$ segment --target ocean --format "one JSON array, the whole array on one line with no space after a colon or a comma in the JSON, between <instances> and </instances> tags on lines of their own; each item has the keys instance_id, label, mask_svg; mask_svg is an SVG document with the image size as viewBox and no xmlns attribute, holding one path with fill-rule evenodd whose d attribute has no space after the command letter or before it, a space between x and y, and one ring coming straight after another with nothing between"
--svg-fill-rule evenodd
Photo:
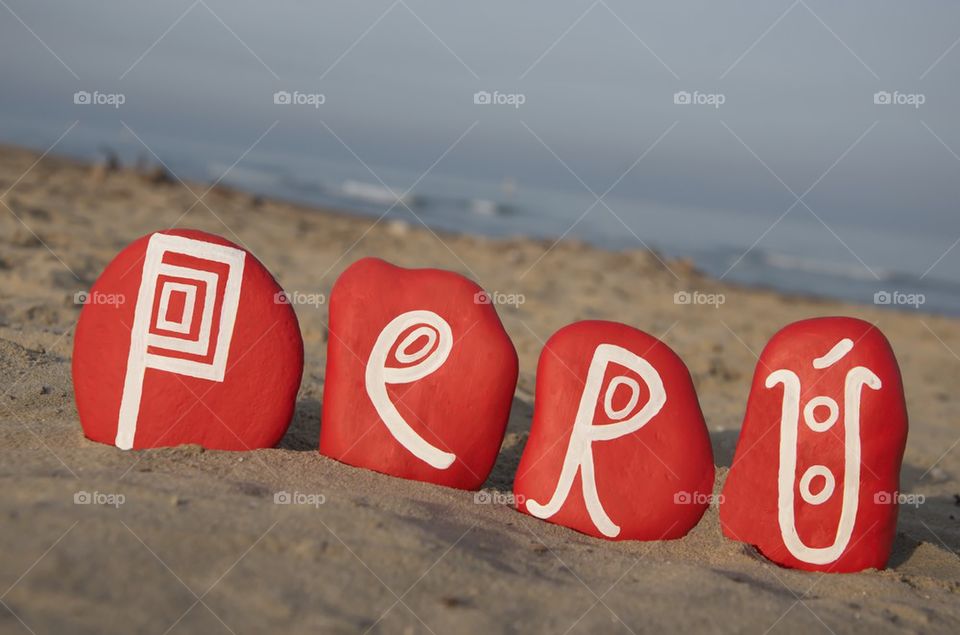
<instances>
[{"instance_id":1,"label":"ocean","mask_svg":"<svg viewBox=\"0 0 960 635\"><path fill-rule=\"evenodd\" d=\"M868 223L827 226L801 205L772 210L767 215L726 210L669 206L642 200L606 197L601 201L587 193L528 186L520 178L508 178L498 182L433 173L423 177L415 170L325 160L296 154L262 153L235 165L235 151L198 142L186 147L180 142L161 142L150 146L179 178L211 183L215 181L252 193L344 211L378 220L423 224L434 229L496 237L523 236L547 240L577 239L608 250L650 248L668 257L689 259L707 275L732 283L818 297L833 298L895 310L960 315L960 246L944 254L944 237L905 233L901 228ZM62 143L67 154L91 160L103 159L104 145L97 145L97 133L82 131ZM154 160L139 143L124 136L108 146L126 163ZM930 255L918 262L916 254Z\"/></svg>"}]
</instances>

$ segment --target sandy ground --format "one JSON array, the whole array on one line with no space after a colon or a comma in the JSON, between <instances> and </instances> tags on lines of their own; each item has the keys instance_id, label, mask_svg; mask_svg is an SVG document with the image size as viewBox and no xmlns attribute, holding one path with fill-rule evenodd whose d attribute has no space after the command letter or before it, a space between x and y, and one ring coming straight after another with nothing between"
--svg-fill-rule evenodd
<instances>
[{"instance_id":1,"label":"sandy ground","mask_svg":"<svg viewBox=\"0 0 960 635\"><path fill-rule=\"evenodd\" d=\"M257 198L217 187L197 202L206 185L170 183L131 170L107 171L56 157L5 147L0 153L0 295L0 633L322 632L327 633L661 632L960 632L960 463L957 376L960 365L960 321L911 312L894 312L733 288L702 278L685 262L663 262L645 249L610 254L581 244L440 235L386 219L380 223ZM244 245L260 258L289 292L327 293L339 272L361 256L377 255L401 265L445 267L468 275L493 292L523 294L526 303L499 311L520 355L520 379L507 437L487 487L507 493L529 428L536 361L543 339L568 322L591 317L623 321L661 337L685 359L694 377L716 452L719 488L730 462L756 356L771 334L789 322L814 315L848 314L875 322L890 338L903 370L911 422L901 490L926 497L919 507L904 507L890 569L851 575L810 574L778 568L721 535L713 507L694 531L683 540L655 543L607 543L522 515L503 504L477 504L472 493L399 480L339 464L316 453L325 357L326 307L297 307L306 346L306 367L295 419L280 448L244 453L205 451L195 446L126 453L84 439L73 402L70 373L75 291L87 289L110 259L134 237L173 225L212 231ZM725 293L722 307L675 305L677 289ZM320 506L273 504L277 490L325 496ZM124 496L123 505L76 505L73 497L81 491Z\"/></svg>"}]
</instances>

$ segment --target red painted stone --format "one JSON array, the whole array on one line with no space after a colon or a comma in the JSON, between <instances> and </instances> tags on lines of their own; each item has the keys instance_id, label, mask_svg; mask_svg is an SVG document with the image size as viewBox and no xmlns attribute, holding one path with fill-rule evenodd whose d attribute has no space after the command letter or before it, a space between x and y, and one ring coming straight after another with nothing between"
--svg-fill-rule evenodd
<instances>
[{"instance_id":1,"label":"red painted stone","mask_svg":"<svg viewBox=\"0 0 960 635\"><path fill-rule=\"evenodd\" d=\"M77 408L86 437L129 450L191 443L212 449L243 450L274 446L282 437L292 417L303 368L303 346L297 319L276 281L253 255L221 237L194 230L170 230L141 237L126 248L109 264L90 291L76 328L72 369Z\"/></svg>"},{"instance_id":2,"label":"red painted stone","mask_svg":"<svg viewBox=\"0 0 960 635\"><path fill-rule=\"evenodd\" d=\"M832 572L848 572L885 567L895 537L900 468L907 435L908 420L899 369L889 343L878 329L866 322L852 318L834 317L799 321L779 331L765 347L757 367L733 463L723 490L719 516L725 536L754 545L769 559L785 567Z\"/></svg>"},{"instance_id":3,"label":"red painted stone","mask_svg":"<svg viewBox=\"0 0 960 635\"><path fill-rule=\"evenodd\" d=\"M456 273L435 269L404 269L375 258L365 258L354 263L339 277L331 292L328 347L320 442L320 452L345 463L404 478L464 489L479 489L494 465L508 420L518 373L517 354L493 307L480 287Z\"/></svg>"},{"instance_id":4,"label":"red painted stone","mask_svg":"<svg viewBox=\"0 0 960 635\"><path fill-rule=\"evenodd\" d=\"M596 537L620 540L662 540L682 537L697 524L708 506L712 493L715 471L710 440L689 372L682 361L665 343L628 325L603 321L582 321L562 328L550 338L539 358L532 428L515 477L514 489L518 510Z\"/></svg>"}]
</instances>

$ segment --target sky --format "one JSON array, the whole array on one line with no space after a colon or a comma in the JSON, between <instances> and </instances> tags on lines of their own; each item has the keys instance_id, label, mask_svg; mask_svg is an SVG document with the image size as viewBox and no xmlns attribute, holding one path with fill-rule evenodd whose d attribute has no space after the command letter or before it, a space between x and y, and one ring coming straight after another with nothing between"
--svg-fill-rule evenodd
<instances>
[{"instance_id":1,"label":"sky","mask_svg":"<svg viewBox=\"0 0 960 635\"><path fill-rule=\"evenodd\" d=\"M835 258L868 268L892 267L960 281L960 216L957 203L960 192L960 3L779 1L646 3L599 1L451 3L408 0L369 2L260 2L213 0L60 3L2 0L0 7L0 140L87 155L103 144L150 150L173 165L237 163L238 170L263 164L306 165L327 161L379 176L403 191L424 174L495 183L509 178L521 187L567 193L589 204L604 193L636 233L717 234L744 246L768 240L814 254L827 243ZM75 103L77 91L123 96L123 105ZM323 104L275 104L276 91L322 96ZM477 91L487 91L505 103L476 104ZM573 209L558 213L567 227L580 215ZM684 217L692 209L698 223L669 220Z\"/></svg>"}]
</instances>

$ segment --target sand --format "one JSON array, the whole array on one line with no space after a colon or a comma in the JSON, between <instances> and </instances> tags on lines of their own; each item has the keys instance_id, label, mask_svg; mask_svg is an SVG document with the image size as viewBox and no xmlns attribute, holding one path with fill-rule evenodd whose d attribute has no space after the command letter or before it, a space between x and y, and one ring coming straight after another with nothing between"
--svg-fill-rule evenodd
<instances>
[{"instance_id":1,"label":"sand","mask_svg":"<svg viewBox=\"0 0 960 635\"><path fill-rule=\"evenodd\" d=\"M332 633L659 632L960 632L960 463L957 379L960 321L910 311L898 312L736 288L701 277L688 262L664 261L644 248L611 254L574 241L498 240L442 234L394 221L354 217L251 196L217 186L197 201L207 187L125 169L109 170L16 148L0 150L0 303L0 633L328 632ZM405 266L441 266L468 275L493 292L523 295L524 303L499 309L520 356L520 378L506 440L487 488L507 494L530 425L536 360L543 342L556 329L577 319L600 318L627 322L664 339L690 366L714 444L720 488L729 465L758 352L776 329L810 316L845 314L875 322L889 337L902 367L911 421L901 491L924 495L923 505L903 507L890 569L847 575L815 574L782 569L763 560L751 548L722 538L715 509L683 540L649 543L607 543L516 513L499 494L493 504L477 504L475 494L387 477L340 464L316 453L324 376L326 306L297 306L306 348L306 366L295 419L279 448L238 454L187 447L125 452L84 439L75 409L70 374L72 335L79 310L73 293L88 288L115 253L139 235L176 225L216 232L252 250L288 291L326 295L340 271L361 256L376 255ZM725 294L720 307L674 304L678 289ZM273 496L282 490L322 504L278 505ZM74 504L77 492L97 493L99 501L123 504Z\"/></svg>"}]
</instances>

